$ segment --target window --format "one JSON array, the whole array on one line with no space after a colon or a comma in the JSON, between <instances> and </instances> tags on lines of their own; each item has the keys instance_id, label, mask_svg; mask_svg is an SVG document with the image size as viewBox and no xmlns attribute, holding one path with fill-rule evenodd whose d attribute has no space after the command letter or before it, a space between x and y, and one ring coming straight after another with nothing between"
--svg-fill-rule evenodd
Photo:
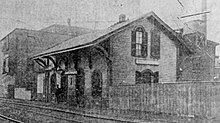
<instances>
[{"instance_id":1,"label":"window","mask_svg":"<svg viewBox=\"0 0 220 123\"><path fill-rule=\"evenodd\" d=\"M10 72L9 71L9 66L8 65L9 59L8 55L6 55L3 60L3 74L6 73Z\"/></svg>"},{"instance_id":2,"label":"window","mask_svg":"<svg viewBox=\"0 0 220 123\"><path fill-rule=\"evenodd\" d=\"M150 32L151 45L148 47L148 35L147 31L146 33L143 27L137 27L133 32L132 30L131 39L131 55L137 57L147 57L148 55L148 48L149 48L150 48L150 52L149 54L151 58L155 59L159 59L160 57L160 32L159 30L154 28Z\"/></svg>"},{"instance_id":3,"label":"window","mask_svg":"<svg viewBox=\"0 0 220 123\"><path fill-rule=\"evenodd\" d=\"M145 70L141 72L137 71L136 70L135 76L136 74L135 80L136 78L136 84L151 83L158 83L159 81L159 72L158 71L154 73L150 70L148 69Z\"/></svg>"},{"instance_id":4,"label":"window","mask_svg":"<svg viewBox=\"0 0 220 123\"><path fill-rule=\"evenodd\" d=\"M151 50L150 55L151 53L151 58L155 59L159 59L160 57L160 34L159 30L155 29L152 29L151 32Z\"/></svg>"},{"instance_id":5,"label":"window","mask_svg":"<svg viewBox=\"0 0 220 123\"><path fill-rule=\"evenodd\" d=\"M152 81L153 79L153 72L152 71L147 69L148 70L143 71L142 74L143 82L146 83L150 83L154 81Z\"/></svg>"},{"instance_id":6,"label":"window","mask_svg":"<svg viewBox=\"0 0 220 123\"><path fill-rule=\"evenodd\" d=\"M131 39L132 37L131 52L132 56L141 57L146 57L147 55L147 37L148 37L146 32L145 32L143 27L140 27L136 28L133 32L132 30L132 35Z\"/></svg>"},{"instance_id":7,"label":"window","mask_svg":"<svg viewBox=\"0 0 220 123\"><path fill-rule=\"evenodd\" d=\"M143 40L142 35L144 33L140 32L137 31L136 34L136 56L141 56L142 40Z\"/></svg>"}]
</instances>

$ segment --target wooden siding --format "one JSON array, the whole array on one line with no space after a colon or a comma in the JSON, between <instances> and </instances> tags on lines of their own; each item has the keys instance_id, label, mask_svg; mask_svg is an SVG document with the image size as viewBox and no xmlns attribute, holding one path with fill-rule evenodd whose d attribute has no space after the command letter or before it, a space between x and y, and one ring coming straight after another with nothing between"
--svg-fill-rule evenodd
<instances>
[{"instance_id":1,"label":"wooden siding","mask_svg":"<svg viewBox=\"0 0 220 123\"><path fill-rule=\"evenodd\" d=\"M195 116L213 118L217 116L220 108L220 83L216 82L193 82L191 83L172 83L160 84L162 83L150 84L130 85L114 86L110 87L110 97L109 108L117 109L122 110L136 110L148 112L161 113L165 113L197 117Z\"/></svg>"}]
</instances>

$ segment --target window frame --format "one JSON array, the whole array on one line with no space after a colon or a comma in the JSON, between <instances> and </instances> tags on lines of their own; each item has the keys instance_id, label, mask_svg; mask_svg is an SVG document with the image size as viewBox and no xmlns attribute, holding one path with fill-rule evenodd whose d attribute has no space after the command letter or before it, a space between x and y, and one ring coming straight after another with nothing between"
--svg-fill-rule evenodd
<instances>
[{"instance_id":1,"label":"window frame","mask_svg":"<svg viewBox=\"0 0 220 123\"><path fill-rule=\"evenodd\" d=\"M158 28L154 27L149 31L150 37L149 43L148 40L148 32L146 32L143 26L137 26L132 30L131 39L131 56L135 57L144 58L156 59L156 60L160 59L160 52L161 32ZM142 38L139 36L142 35ZM140 33L141 31L141 35Z\"/></svg>"},{"instance_id":2,"label":"window frame","mask_svg":"<svg viewBox=\"0 0 220 123\"><path fill-rule=\"evenodd\" d=\"M131 37L132 35L131 41L132 45L131 43L132 47L131 45L131 55L134 57L140 57L142 58L147 57L148 42L148 38L147 40L148 36L147 33L144 28L143 26L137 26L132 32L132 33Z\"/></svg>"},{"instance_id":3,"label":"window frame","mask_svg":"<svg viewBox=\"0 0 220 123\"><path fill-rule=\"evenodd\" d=\"M142 52L143 38L143 32L139 31L135 31L135 39L136 37L135 44L136 48L134 49L136 50L135 53L136 53L135 56L140 57L142 56Z\"/></svg>"},{"instance_id":4,"label":"window frame","mask_svg":"<svg viewBox=\"0 0 220 123\"><path fill-rule=\"evenodd\" d=\"M135 83L138 84L148 84L155 83L159 83L159 71L154 72L149 69L146 69L141 72L139 71L135 71Z\"/></svg>"}]
</instances>

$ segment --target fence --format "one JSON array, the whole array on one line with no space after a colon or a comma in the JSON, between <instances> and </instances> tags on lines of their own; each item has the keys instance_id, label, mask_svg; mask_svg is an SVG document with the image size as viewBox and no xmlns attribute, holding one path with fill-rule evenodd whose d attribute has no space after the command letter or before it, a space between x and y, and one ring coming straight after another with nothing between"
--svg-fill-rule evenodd
<instances>
[{"instance_id":1,"label":"fence","mask_svg":"<svg viewBox=\"0 0 220 123\"><path fill-rule=\"evenodd\" d=\"M163 84L159 83L150 84L130 85L126 85L114 86L110 87L109 108L120 110L129 110L149 112L160 113L165 113L181 115L202 117L211 118L217 117L220 113L220 83L216 82L193 82L189 83L167 83Z\"/></svg>"}]
</instances>

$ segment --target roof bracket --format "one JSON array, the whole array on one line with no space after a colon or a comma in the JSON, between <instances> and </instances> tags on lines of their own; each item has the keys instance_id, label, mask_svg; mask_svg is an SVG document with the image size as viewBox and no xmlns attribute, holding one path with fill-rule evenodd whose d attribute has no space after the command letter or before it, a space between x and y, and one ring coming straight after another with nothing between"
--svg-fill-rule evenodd
<instances>
[{"instance_id":1,"label":"roof bracket","mask_svg":"<svg viewBox=\"0 0 220 123\"><path fill-rule=\"evenodd\" d=\"M93 47L103 54L107 60L112 61L109 54L102 46L98 45L94 45Z\"/></svg>"},{"instance_id":2,"label":"roof bracket","mask_svg":"<svg viewBox=\"0 0 220 123\"><path fill-rule=\"evenodd\" d=\"M45 61L39 58L33 60L38 63L38 64L44 68L47 66Z\"/></svg>"},{"instance_id":3,"label":"roof bracket","mask_svg":"<svg viewBox=\"0 0 220 123\"><path fill-rule=\"evenodd\" d=\"M51 61L52 61L53 64L56 69L58 66L56 61L53 57L49 56L45 56L41 58L46 58Z\"/></svg>"}]
</instances>

